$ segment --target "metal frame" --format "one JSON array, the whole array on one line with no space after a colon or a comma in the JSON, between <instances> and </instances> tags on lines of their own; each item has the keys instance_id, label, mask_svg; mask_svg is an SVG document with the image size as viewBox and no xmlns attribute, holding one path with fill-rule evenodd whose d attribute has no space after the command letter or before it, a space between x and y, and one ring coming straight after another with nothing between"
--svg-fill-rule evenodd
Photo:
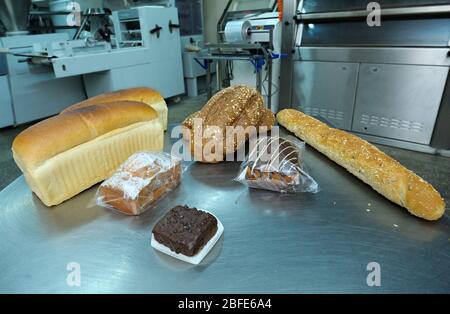
<instances>
[{"instance_id":1,"label":"metal frame","mask_svg":"<svg viewBox=\"0 0 450 314\"><path fill-rule=\"evenodd\" d=\"M207 95L208 99L212 96L211 79L211 72L210 65L211 61L216 60L216 69L217 87L220 91L222 82L220 67L220 61L247 60L251 62L255 62L258 60L264 59L266 63L266 68L268 72L268 89L267 93L268 101L268 108L270 109L272 105L272 84L273 66L272 57L267 50L273 50L273 29L267 30L252 30L251 33L269 33L269 48L267 49L262 44L256 43L226 43L223 39L226 18L230 15L229 10L233 0L229 0L217 24L217 40L218 44L207 44L203 53L199 53L198 58L204 60L207 73ZM261 93L263 84L262 79L262 71L256 67L256 88ZM265 12L274 10L277 4L275 0L272 8L268 10L260 10ZM249 51L251 50L256 50L262 54L256 54ZM237 11L233 13L238 14L245 11ZM242 51L247 51L247 53L242 53Z\"/></svg>"},{"instance_id":2,"label":"metal frame","mask_svg":"<svg viewBox=\"0 0 450 314\"><path fill-rule=\"evenodd\" d=\"M199 54L197 58L205 61L205 65L207 73L206 77L207 81L207 96L209 100L212 96L211 77L211 70L210 65L213 60L228 60L226 61L240 60L254 62L263 59L265 60L268 72L268 82L269 86L268 91L268 108L271 109L272 99L272 91L271 87L272 83L272 59L267 50L264 46L258 43L250 44L252 43L221 43L217 44L206 44L206 50ZM257 68L256 73L256 88L261 94L262 88L262 71ZM221 89L221 73L219 68L220 64L218 61L215 66L219 67L216 70L218 89ZM237 52L244 50L258 50L263 54L258 54ZM273 30L269 29L271 43L270 44L272 47ZM237 53L223 52L222 49L231 50ZM266 31L257 31L260 32L268 32Z\"/></svg>"},{"instance_id":3,"label":"metal frame","mask_svg":"<svg viewBox=\"0 0 450 314\"><path fill-rule=\"evenodd\" d=\"M450 113L450 74L447 79L446 85L439 110L434 129L430 145L438 149L438 153L442 155L450 157L450 140L449 136L450 132L450 125L449 121Z\"/></svg>"},{"instance_id":4,"label":"metal frame","mask_svg":"<svg viewBox=\"0 0 450 314\"><path fill-rule=\"evenodd\" d=\"M279 110L291 107L293 82L293 62L295 42L297 28L297 24L295 21L295 17L300 3L299 0L285 0L283 3L282 38L282 43L281 52L284 56L281 60L280 89Z\"/></svg>"},{"instance_id":5,"label":"metal frame","mask_svg":"<svg viewBox=\"0 0 450 314\"><path fill-rule=\"evenodd\" d=\"M229 0L219 20L217 24L217 41L218 43L222 42L222 38L221 33L224 29L224 25L223 25L225 17L233 0Z\"/></svg>"}]
</instances>

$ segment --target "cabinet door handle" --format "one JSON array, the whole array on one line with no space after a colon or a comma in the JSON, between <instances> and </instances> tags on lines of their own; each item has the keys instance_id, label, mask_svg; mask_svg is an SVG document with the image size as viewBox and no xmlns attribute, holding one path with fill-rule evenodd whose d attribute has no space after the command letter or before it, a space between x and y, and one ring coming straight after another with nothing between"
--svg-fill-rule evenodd
<instances>
[{"instance_id":1,"label":"cabinet door handle","mask_svg":"<svg viewBox=\"0 0 450 314\"><path fill-rule=\"evenodd\" d=\"M151 31L150 29L150 34L155 34L155 33L157 34L157 38L161 37L160 36L160 32L162 29L162 27L157 24L155 24L155 26Z\"/></svg>"},{"instance_id":2,"label":"cabinet door handle","mask_svg":"<svg viewBox=\"0 0 450 314\"><path fill-rule=\"evenodd\" d=\"M169 22L169 29L171 34L173 32L173 28L178 28L179 30L180 26L179 24L173 24L171 20Z\"/></svg>"}]
</instances>

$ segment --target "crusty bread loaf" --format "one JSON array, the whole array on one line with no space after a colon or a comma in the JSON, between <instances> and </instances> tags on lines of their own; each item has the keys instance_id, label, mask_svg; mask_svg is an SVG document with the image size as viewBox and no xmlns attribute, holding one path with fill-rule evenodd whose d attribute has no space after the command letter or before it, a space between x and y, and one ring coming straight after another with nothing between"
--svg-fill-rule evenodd
<instances>
[{"instance_id":1,"label":"crusty bread loaf","mask_svg":"<svg viewBox=\"0 0 450 314\"><path fill-rule=\"evenodd\" d=\"M113 92L106 93L93 97L81 102L71 106L65 109L62 113L96 104L107 103L117 101L131 101L142 102L150 106L155 109L162 124L165 131L167 129L168 115L168 110L167 105L164 99L160 93L150 88L144 87L138 87L136 88L125 89Z\"/></svg>"},{"instance_id":2,"label":"crusty bread loaf","mask_svg":"<svg viewBox=\"0 0 450 314\"><path fill-rule=\"evenodd\" d=\"M142 103L134 102L115 102L91 106L70 111L39 122L19 134L14 141L12 146L13 156L17 164L22 171L32 191L48 206L56 205L70 198L111 175L118 166L132 154L139 150L161 150L163 146L163 131L154 109Z\"/></svg>"},{"instance_id":3,"label":"crusty bread loaf","mask_svg":"<svg viewBox=\"0 0 450 314\"><path fill-rule=\"evenodd\" d=\"M234 131L244 130L248 127L252 126L256 127L257 132L259 127L266 127L269 131L275 123L275 115L268 109L264 108L264 101L261 95L254 89L244 85L235 85L220 91L214 95L200 111L194 113L187 117L183 123L183 137L190 142L191 153L197 161L213 163L223 161L226 154L235 152L252 134L241 134L244 136L236 136L227 142L226 133L226 127L235 127ZM210 147L220 147L222 152L211 151L211 152L203 150L207 144ZM201 128L194 126L195 118L202 122Z\"/></svg>"},{"instance_id":4,"label":"crusty bread loaf","mask_svg":"<svg viewBox=\"0 0 450 314\"><path fill-rule=\"evenodd\" d=\"M310 145L340 165L394 203L404 207L413 215L428 220L437 220L445 213L445 202L439 193L428 183L411 171L402 166L399 162L388 156L373 145L358 137L341 130L331 128L319 121L296 110L290 109L284 109L277 114L277 120L283 126Z\"/></svg>"}]
</instances>

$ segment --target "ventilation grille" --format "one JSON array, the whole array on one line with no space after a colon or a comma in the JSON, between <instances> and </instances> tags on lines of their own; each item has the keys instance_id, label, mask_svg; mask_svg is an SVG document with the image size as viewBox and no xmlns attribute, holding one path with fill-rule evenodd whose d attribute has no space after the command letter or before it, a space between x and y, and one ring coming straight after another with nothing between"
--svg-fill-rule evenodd
<instances>
[{"instance_id":1,"label":"ventilation grille","mask_svg":"<svg viewBox=\"0 0 450 314\"><path fill-rule=\"evenodd\" d=\"M315 107L307 107L303 108L305 114L313 116L318 116L322 117L326 119L340 120L340 121L344 119L344 112L332 109L321 108Z\"/></svg>"},{"instance_id":2,"label":"ventilation grille","mask_svg":"<svg viewBox=\"0 0 450 314\"><path fill-rule=\"evenodd\" d=\"M419 122L404 120L373 115L362 115L361 120L361 124L365 125L369 125L381 127L397 129L401 130L419 132L423 132L424 124Z\"/></svg>"}]
</instances>

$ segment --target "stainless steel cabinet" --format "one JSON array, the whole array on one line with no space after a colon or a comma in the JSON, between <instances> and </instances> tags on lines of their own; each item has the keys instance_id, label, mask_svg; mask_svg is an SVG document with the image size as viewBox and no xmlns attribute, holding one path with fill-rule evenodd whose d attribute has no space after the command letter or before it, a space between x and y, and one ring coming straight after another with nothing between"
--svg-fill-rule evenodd
<instances>
[{"instance_id":1,"label":"stainless steel cabinet","mask_svg":"<svg viewBox=\"0 0 450 314\"><path fill-rule=\"evenodd\" d=\"M353 63L321 62L297 61L294 64L294 80L295 84L293 92L293 107L298 108L307 114L318 117L337 128L351 130L352 117L356 90L359 64Z\"/></svg>"},{"instance_id":2,"label":"stainless steel cabinet","mask_svg":"<svg viewBox=\"0 0 450 314\"><path fill-rule=\"evenodd\" d=\"M356 99L352 130L361 133L383 137L397 139L423 144L429 144L438 112L448 72L448 67L407 65L367 64L361 64L360 69L358 87Z\"/></svg>"}]
</instances>

